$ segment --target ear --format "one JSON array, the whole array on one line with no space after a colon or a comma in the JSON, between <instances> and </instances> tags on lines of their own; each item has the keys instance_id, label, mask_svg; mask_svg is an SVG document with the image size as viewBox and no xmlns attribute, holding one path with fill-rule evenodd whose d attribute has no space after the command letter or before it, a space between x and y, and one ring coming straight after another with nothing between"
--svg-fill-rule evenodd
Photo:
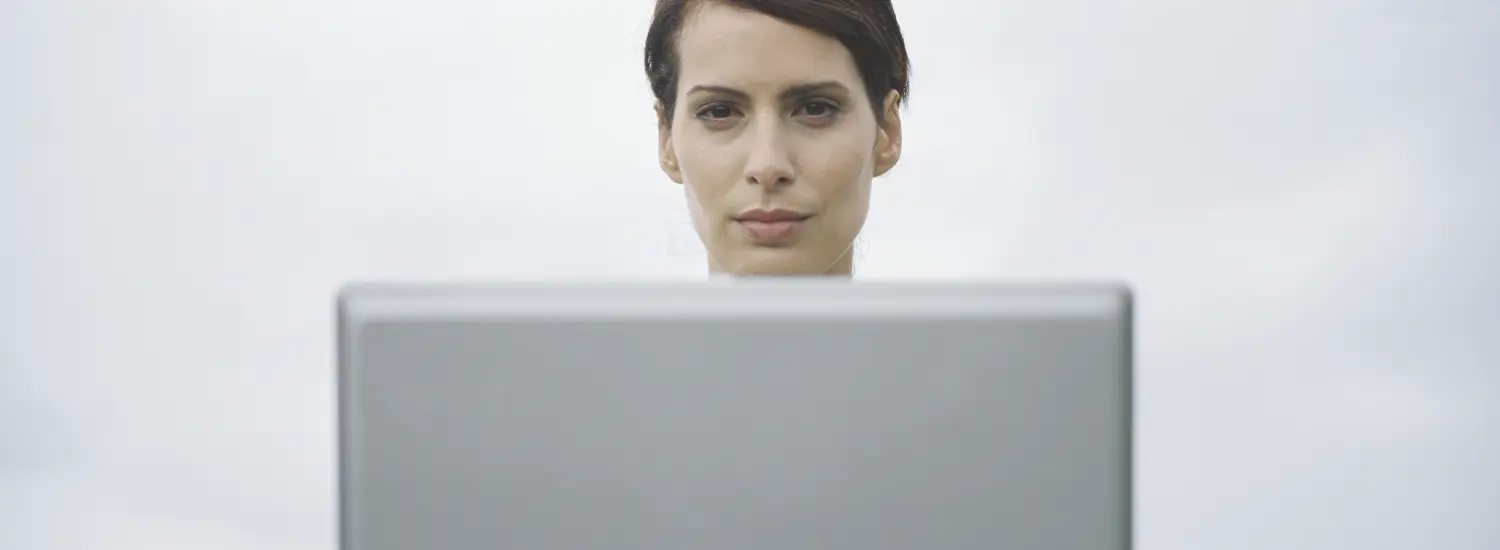
<instances>
[{"instance_id":1,"label":"ear","mask_svg":"<svg viewBox=\"0 0 1500 550\"><path fill-rule=\"evenodd\" d=\"M900 159L902 147L902 125L899 108L901 96L899 92L892 90L887 95L881 108L885 116L878 129L874 153L874 175L879 176L883 175L893 168Z\"/></svg>"},{"instance_id":2,"label":"ear","mask_svg":"<svg viewBox=\"0 0 1500 550\"><path fill-rule=\"evenodd\" d=\"M673 181L679 184L683 182L680 168L673 145L670 125L667 121L663 103L659 99L655 105L655 111L657 116L658 128L659 163L661 170Z\"/></svg>"}]
</instances>

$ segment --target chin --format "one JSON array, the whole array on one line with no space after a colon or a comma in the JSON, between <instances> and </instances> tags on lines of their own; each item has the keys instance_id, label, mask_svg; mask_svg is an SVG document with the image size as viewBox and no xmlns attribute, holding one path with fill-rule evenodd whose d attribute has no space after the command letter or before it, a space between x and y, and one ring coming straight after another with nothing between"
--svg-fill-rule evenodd
<instances>
[{"instance_id":1,"label":"chin","mask_svg":"<svg viewBox=\"0 0 1500 550\"><path fill-rule=\"evenodd\" d=\"M726 273L738 275L824 275L835 261L794 247L756 247L745 250L738 250L716 263L720 270Z\"/></svg>"}]
</instances>

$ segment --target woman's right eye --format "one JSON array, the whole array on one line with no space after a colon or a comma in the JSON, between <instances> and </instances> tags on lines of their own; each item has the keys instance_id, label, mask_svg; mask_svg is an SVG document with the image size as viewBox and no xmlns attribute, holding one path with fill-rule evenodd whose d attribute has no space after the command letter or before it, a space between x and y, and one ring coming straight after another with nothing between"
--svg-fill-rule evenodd
<instances>
[{"instance_id":1,"label":"woman's right eye","mask_svg":"<svg viewBox=\"0 0 1500 550\"><path fill-rule=\"evenodd\" d=\"M698 112L698 117L707 120L723 120L735 116L735 111L732 107L722 104L708 105Z\"/></svg>"}]
</instances>

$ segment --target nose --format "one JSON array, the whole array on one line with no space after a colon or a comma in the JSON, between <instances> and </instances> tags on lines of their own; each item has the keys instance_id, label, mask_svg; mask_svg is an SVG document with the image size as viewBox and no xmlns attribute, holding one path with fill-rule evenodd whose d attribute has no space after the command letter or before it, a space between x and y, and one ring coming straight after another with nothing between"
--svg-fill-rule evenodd
<instances>
[{"instance_id":1,"label":"nose","mask_svg":"<svg viewBox=\"0 0 1500 550\"><path fill-rule=\"evenodd\" d=\"M763 125L750 136L750 148L745 167L745 178L747 183L770 188L789 185L795 181L795 171L789 148L780 130L772 125Z\"/></svg>"}]
</instances>

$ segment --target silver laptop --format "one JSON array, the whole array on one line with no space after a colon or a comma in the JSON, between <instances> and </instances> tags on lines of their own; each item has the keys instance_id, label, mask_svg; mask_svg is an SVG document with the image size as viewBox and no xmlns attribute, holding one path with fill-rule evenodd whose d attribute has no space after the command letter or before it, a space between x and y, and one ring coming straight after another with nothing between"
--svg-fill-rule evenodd
<instances>
[{"instance_id":1,"label":"silver laptop","mask_svg":"<svg viewBox=\"0 0 1500 550\"><path fill-rule=\"evenodd\" d=\"M341 547L346 550L482 549L491 550L1123 550L1131 547L1132 306L1130 292L1122 286L851 282L818 278L766 278L674 283L548 283L481 286L349 286L338 300Z\"/></svg>"}]
</instances>

